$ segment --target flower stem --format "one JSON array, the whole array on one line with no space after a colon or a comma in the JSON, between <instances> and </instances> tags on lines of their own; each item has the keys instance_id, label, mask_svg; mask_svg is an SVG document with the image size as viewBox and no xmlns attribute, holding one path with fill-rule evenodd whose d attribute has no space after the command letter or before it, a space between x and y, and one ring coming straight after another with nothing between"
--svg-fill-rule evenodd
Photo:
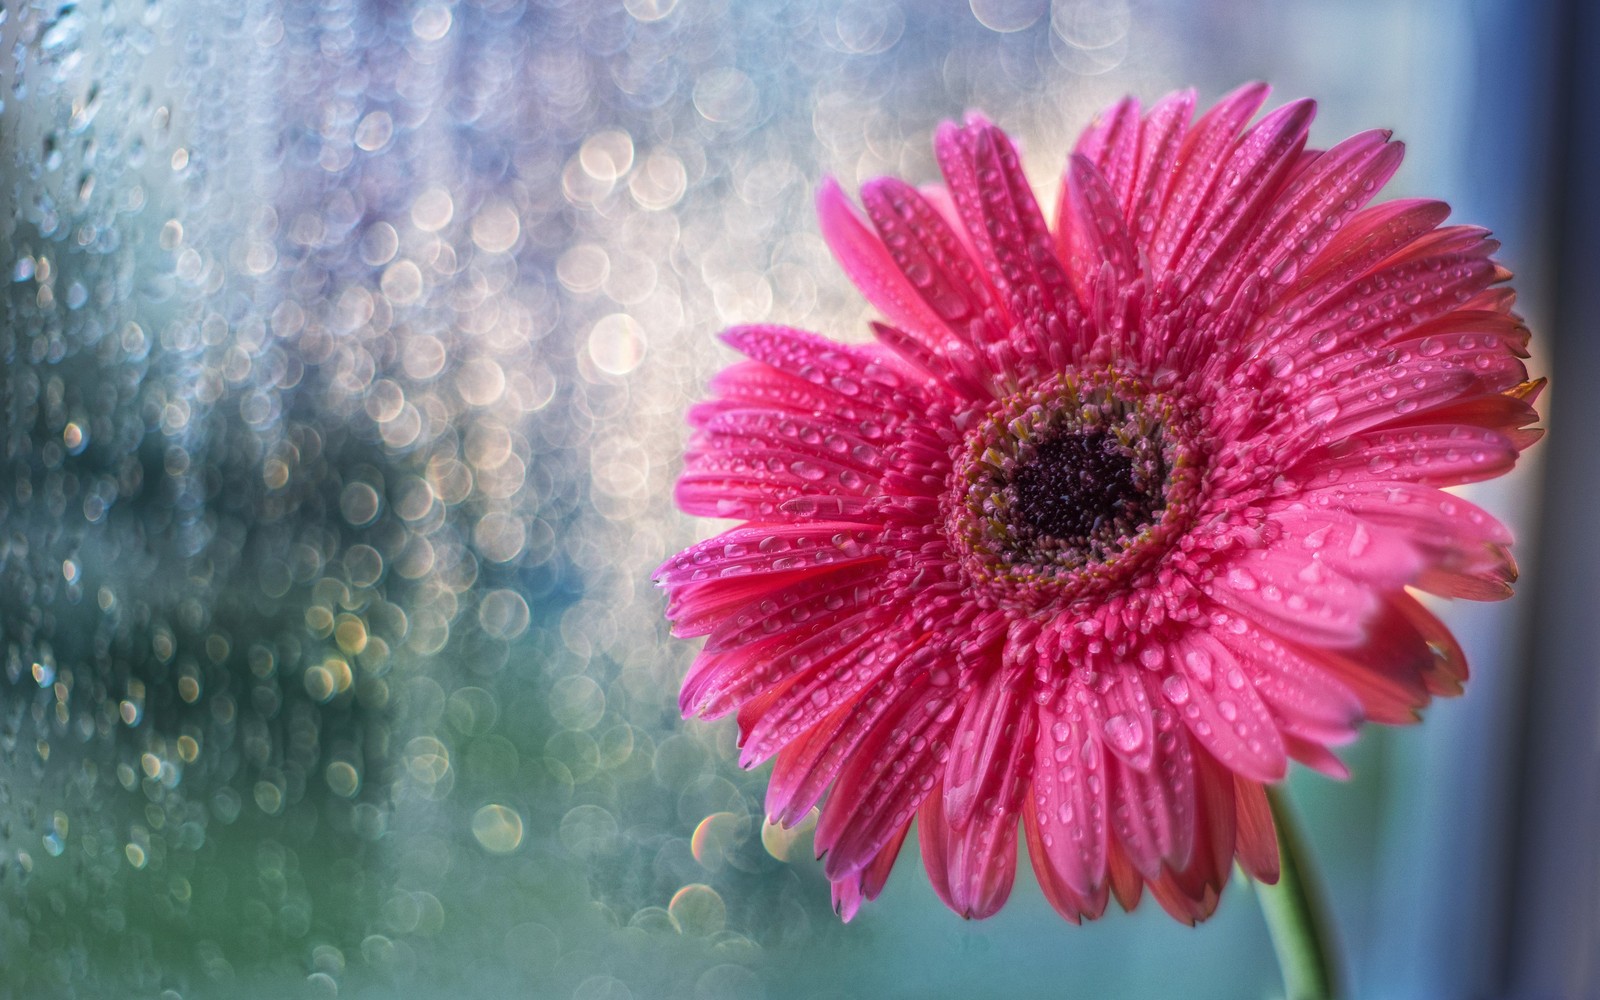
<instances>
[{"instance_id":1,"label":"flower stem","mask_svg":"<svg viewBox=\"0 0 1600 1000\"><path fill-rule=\"evenodd\" d=\"M1260 885L1257 891L1284 981L1287 1000L1335 1000L1339 995L1330 923L1303 836L1298 826L1284 786L1268 786L1267 791L1277 830L1280 860L1280 878L1276 885Z\"/></svg>"}]
</instances>

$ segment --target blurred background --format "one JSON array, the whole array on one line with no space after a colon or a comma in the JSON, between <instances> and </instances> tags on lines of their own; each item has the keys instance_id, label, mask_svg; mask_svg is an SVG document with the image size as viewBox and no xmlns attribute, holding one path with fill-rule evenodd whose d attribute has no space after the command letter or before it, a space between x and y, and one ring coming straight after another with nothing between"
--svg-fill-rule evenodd
<instances>
[{"instance_id":1,"label":"blurred background","mask_svg":"<svg viewBox=\"0 0 1600 1000\"><path fill-rule=\"evenodd\" d=\"M1079 929L1058 920L1024 870L1008 908L989 922L964 923L936 902L910 844L883 896L846 928L834 918L808 833L762 826L765 769L737 770L732 722L681 722L675 693L694 646L668 639L649 572L674 549L717 530L672 509L685 409L730 356L713 335L731 322L774 321L862 340L869 312L821 244L810 203L820 177L934 179L929 137L937 122L979 107L1021 139L1028 172L1049 200L1075 133L1107 102L1195 85L1205 104L1250 78L1322 102L1316 145L1382 125L1409 143L1390 196L1438 196L1500 236L1534 334L1534 373L1557 375L1545 408L1553 432L1514 475L1471 493L1517 529L1526 583L1511 603L1444 607L1476 670L1465 698L1435 705L1422 727L1368 732L1345 756L1354 779L1292 778L1336 911L1353 996L1372 997L1600 996L1598 678L1580 623L1595 612L1600 535L1593 529L1596 318L1596 15L1580 0L1211 0L815 0L326 0L8 0L0 17L0 656L0 997L518 997L599 1000L980 996L1269 998L1282 989L1251 889L1236 879L1214 920L1192 931L1146 905Z\"/></svg>"}]
</instances>

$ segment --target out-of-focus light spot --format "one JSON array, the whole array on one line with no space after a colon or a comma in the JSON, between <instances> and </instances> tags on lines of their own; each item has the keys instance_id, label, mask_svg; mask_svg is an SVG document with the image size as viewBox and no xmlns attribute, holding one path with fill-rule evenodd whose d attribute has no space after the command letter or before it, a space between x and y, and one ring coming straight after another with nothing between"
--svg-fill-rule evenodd
<instances>
[{"instance_id":1,"label":"out-of-focus light spot","mask_svg":"<svg viewBox=\"0 0 1600 1000\"><path fill-rule=\"evenodd\" d=\"M639 207L652 211L660 211L676 205L687 189L687 173L683 161L669 150L658 149L651 152L631 176L629 183L629 192Z\"/></svg>"},{"instance_id":2,"label":"out-of-focus light spot","mask_svg":"<svg viewBox=\"0 0 1600 1000\"><path fill-rule=\"evenodd\" d=\"M616 819L609 811L597 805L587 804L570 809L560 822L559 835L562 844L573 854L583 859L609 853L617 847L619 830Z\"/></svg>"},{"instance_id":3,"label":"out-of-focus light spot","mask_svg":"<svg viewBox=\"0 0 1600 1000\"><path fill-rule=\"evenodd\" d=\"M453 783L450 753L443 743L432 737L413 738L406 746L405 766L407 773L416 787L425 797L436 799L445 797Z\"/></svg>"},{"instance_id":4,"label":"out-of-focus light spot","mask_svg":"<svg viewBox=\"0 0 1600 1000\"><path fill-rule=\"evenodd\" d=\"M442 341L430 335L418 335L406 340L401 350L401 363L407 375L414 380L423 381L433 378L442 370L448 357L447 351Z\"/></svg>"},{"instance_id":5,"label":"out-of-focus light spot","mask_svg":"<svg viewBox=\"0 0 1600 1000\"><path fill-rule=\"evenodd\" d=\"M378 110L369 113L361 119L355 130L354 140L357 147L368 152L373 152L381 149L388 144L393 134L393 120L387 111Z\"/></svg>"},{"instance_id":6,"label":"out-of-focus light spot","mask_svg":"<svg viewBox=\"0 0 1600 1000\"><path fill-rule=\"evenodd\" d=\"M357 482L346 486L341 495L340 502L341 512L348 523L357 527L364 526L376 519L380 508L380 499L373 487L366 483Z\"/></svg>"},{"instance_id":7,"label":"out-of-focus light spot","mask_svg":"<svg viewBox=\"0 0 1600 1000\"><path fill-rule=\"evenodd\" d=\"M353 797L360 787L360 775L356 768L348 762L336 759L325 768L324 777L328 786L335 794L345 798Z\"/></svg>"},{"instance_id":8,"label":"out-of-focus light spot","mask_svg":"<svg viewBox=\"0 0 1600 1000\"><path fill-rule=\"evenodd\" d=\"M699 78L693 90L693 104L703 118L716 123L738 123L754 117L758 104L759 96L755 85L747 75L731 67L720 67L708 71Z\"/></svg>"},{"instance_id":9,"label":"out-of-focus light spot","mask_svg":"<svg viewBox=\"0 0 1600 1000\"><path fill-rule=\"evenodd\" d=\"M488 253L504 253L515 245L520 234L520 223L514 207L506 201L496 200L487 204L474 216L471 226L471 238L478 247Z\"/></svg>"},{"instance_id":10,"label":"out-of-focus light spot","mask_svg":"<svg viewBox=\"0 0 1600 1000\"><path fill-rule=\"evenodd\" d=\"M357 616L350 614L342 614L337 620L334 633L336 643L343 652L352 655L360 654L365 648L368 642L368 633L364 622Z\"/></svg>"},{"instance_id":11,"label":"out-of-focus light spot","mask_svg":"<svg viewBox=\"0 0 1600 1000\"><path fill-rule=\"evenodd\" d=\"M459 689L451 694L445 706L445 719L462 734L469 736L482 735L492 729L498 719L499 709L494 694L480 687L471 686Z\"/></svg>"},{"instance_id":12,"label":"out-of-focus light spot","mask_svg":"<svg viewBox=\"0 0 1600 1000\"><path fill-rule=\"evenodd\" d=\"M595 180L610 183L624 176L632 166L634 155L634 144L628 133L617 130L609 130L594 134L584 141L578 155L579 163L586 174Z\"/></svg>"},{"instance_id":13,"label":"out-of-focus light spot","mask_svg":"<svg viewBox=\"0 0 1600 1000\"><path fill-rule=\"evenodd\" d=\"M380 280L380 286L385 296L396 305L410 305L416 303L421 297L423 289L423 279L420 269L411 260L401 260L387 267Z\"/></svg>"},{"instance_id":14,"label":"out-of-focus light spot","mask_svg":"<svg viewBox=\"0 0 1600 1000\"><path fill-rule=\"evenodd\" d=\"M522 818L515 810L500 804L489 804L478 809L472 817L471 826L474 837L488 851L495 854L508 854L514 852L522 842L524 831Z\"/></svg>"},{"instance_id":15,"label":"out-of-focus light spot","mask_svg":"<svg viewBox=\"0 0 1600 1000\"><path fill-rule=\"evenodd\" d=\"M707 815L696 827L690 839L691 854L701 866L711 871L719 870L727 863L727 856L744 838L749 826L749 819L730 812L721 811Z\"/></svg>"},{"instance_id":16,"label":"out-of-focus light spot","mask_svg":"<svg viewBox=\"0 0 1600 1000\"><path fill-rule=\"evenodd\" d=\"M1051 50L1060 63L1073 72L1085 75L1104 73L1120 65L1127 56L1132 16L1127 0L1054 0L1051 15Z\"/></svg>"},{"instance_id":17,"label":"out-of-focus light spot","mask_svg":"<svg viewBox=\"0 0 1600 1000\"><path fill-rule=\"evenodd\" d=\"M832 22L823 22L823 40L834 50L853 55L875 55L888 51L899 39L904 31L905 14L895 0L856 0L840 5Z\"/></svg>"},{"instance_id":18,"label":"out-of-focus light spot","mask_svg":"<svg viewBox=\"0 0 1600 1000\"><path fill-rule=\"evenodd\" d=\"M322 665L315 665L305 670L304 685L308 694L317 702L325 702L331 698L335 692L335 683L331 673Z\"/></svg>"},{"instance_id":19,"label":"out-of-focus light spot","mask_svg":"<svg viewBox=\"0 0 1600 1000\"><path fill-rule=\"evenodd\" d=\"M971 9L978 21L991 30L1004 33L1019 31L1034 25L1050 6L1049 0L970 0Z\"/></svg>"},{"instance_id":20,"label":"out-of-focus light spot","mask_svg":"<svg viewBox=\"0 0 1600 1000\"><path fill-rule=\"evenodd\" d=\"M601 286L605 294L620 305L633 305L644 301L653 293L656 287L658 273L655 263L647 256L627 250L621 250L612 255L610 271Z\"/></svg>"},{"instance_id":21,"label":"out-of-focus light spot","mask_svg":"<svg viewBox=\"0 0 1600 1000\"><path fill-rule=\"evenodd\" d=\"M504 563L515 559L523 550L525 534L522 521L514 515L501 512L491 512L480 519L473 529L473 545L482 556L492 562Z\"/></svg>"},{"instance_id":22,"label":"out-of-focus light spot","mask_svg":"<svg viewBox=\"0 0 1600 1000\"><path fill-rule=\"evenodd\" d=\"M255 785L253 797L258 809L263 813L269 815L276 815L281 812L284 804L284 790L274 783L269 781L260 781Z\"/></svg>"},{"instance_id":23,"label":"out-of-focus light spot","mask_svg":"<svg viewBox=\"0 0 1600 1000\"><path fill-rule=\"evenodd\" d=\"M595 366L608 375L621 376L630 373L642 362L646 348L643 327L632 317L623 313L613 313L596 322L588 337L588 352Z\"/></svg>"},{"instance_id":24,"label":"out-of-focus light spot","mask_svg":"<svg viewBox=\"0 0 1600 1000\"><path fill-rule=\"evenodd\" d=\"M671 14L677 5L678 0L624 0L624 5L629 14L641 22L650 22L662 19Z\"/></svg>"},{"instance_id":25,"label":"out-of-focus light spot","mask_svg":"<svg viewBox=\"0 0 1600 1000\"><path fill-rule=\"evenodd\" d=\"M307 609L303 617L308 631L319 637L326 637L331 634L334 626L334 617L332 611L327 607L316 606Z\"/></svg>"},{"instance_id":26,"label":"out-of-focus light spot","mask_svg":"<svg viewBox=\"0 0 1600 1000\"><path fill-rule=\"evenodd\" d=\"M448 225L454 215L455 207L449 191L442 187L431 187L420 193L413 202L410 213L413 224L419 229L425 232L436 232Z\"/></svg>"},{"instance_id":27,"label":"out-of-focus light spot","mask_svg":"<svg viewBox=\"0 0 1600 1000\"><path fill-rule=\"evenodd\" d=\"M383 576L385 562L381 553L371 546L359 544L351 547L345 554L343 562L352 584L361 587L371 587Z\"/></svg>"},{"instance_id":28,"label":"out-of-focus light spot","mask_svg":"<svg viewBox=\"0 0 1600 1000\"><path fill-rule=\"evenodd\" d=\"M374 267L386 264L393 259L398 250L399 242L397 233L393 226L386 222L376 222L367 229L360 242L361 255L364 262Z\"/></svg>"},{"instance_id":29,"label":"out-of-focus light spot","mask_svg":"<svg viewBox=\"0 0 1600 1000\"><path fill-rule=\"evenodd\" d=\"M499 400L504 393L506 382L504 371L498 363L489 357L478 357L464 363L455 375L455 387L465 403L477 407L487 407Z\"/></svg>"},{"instance_id":30,"label":"out-of-focus light spot","mask_svg":"<svg viewBox=\"0 0 1600 1000\"><path fill-rule=\"evenodd\" d=\"M819 814L817 809L813 808L793 827L787 828L769 821L763 821L761 836L763 845L770 855L781 862L810 855L809 845Z\"/></svg>"},{"instance_id":31,"label":"out-of-focus light spot","mask_svg":"<svg viewBox=\"0 0 1600 1000\"><path fill-rule=\"evenodd\" d=\"M450 30L454 19L449 7L438 3L431 3L420 7L412 17L412 33L421 41L430 42L441 40Z\"/></svg>"},{"instance_id":32,"label":"out-of-focus light spot","mask_svg":"<svg viewBox=\"0 0 1600 1000\"><path fill-rule=\"evenodd\" d=\"M604 692L596 682L588 677L580 675L561 679L553 685L549 699L549 710L557 723L567 729L585 731L593 728L604 715L606 699Z\"/></svg>"},{"instance_id":33,"label":"out-of-focus light spot","mask_svg":"<svg viewBox=\"0 0 1600 1000\"><path fill-rule=\"evenodd\" d=\"M530 621L530 609L525 599L517 592L507 589L490 591L482 600L479 606L479 621L484 630L493 637L508 640L521 636L528 628Z\"/></svg>"},{"instance_id":34,"label":"out-of-focus light spot","mask_svg":"<svg viewBox=\"0 0 1600 1000\"><path fill-rule=\"evenodd\" d=\"M610 264L607 252L601 247L591 243L583 243L572 247L560 256L556 268L557 279L573 293L588 293L598 290L608 275Z\"/></svg>"},{"instance_id":35,"label":"out-of-focus light spot","mask_svg":"<svg viewBox=\"0 0 1600 1000\"><path fill-rule=\"evenodd\" d=\"M724 902L718 893L709 886L699 883L694 883L681 887L674 895L666 908L684 935L707 936L722 931L726 924L726 910Z\"/></svg>"}]
</instances>

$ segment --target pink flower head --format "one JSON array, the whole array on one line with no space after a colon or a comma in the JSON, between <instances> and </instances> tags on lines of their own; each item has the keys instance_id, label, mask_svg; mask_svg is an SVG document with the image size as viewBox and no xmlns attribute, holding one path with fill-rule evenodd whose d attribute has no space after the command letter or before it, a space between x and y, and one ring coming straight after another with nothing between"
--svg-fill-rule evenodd
<instances>
[{"instance_id":1,"label":"pink flower head","mask_svg":"<svg viewBox=\"0 0 1600 1000\"><path fill-rule=\"evenodd\" d=\"M880 891L914 818L931 884L950 907L968 918L996 913L1013 885L1020 821L1043 893L1066 919L1100 916L1111 896L1130 909L1146 888L1175 918L1192 923L1212 913L1235 858L1258 880L1276 881L1278 848L1263 785L1283 779L1290 758L1335 776L1347 773L1329 748L1352 740L1361 721L1409 723L1433 695L1457 694L1468 672L1460 647L1414 592L1484 600L1507 597L1516 574L1508 531L1490 515L1440 488L1501 475L1539 435L1523 350L1529 340L1484 229L1444 225L1446 204L1412 199L1365 207L1403 158L1387 131L1363 132L1325 151L1306 148L1314 103L1292 102L1249 124L1268 93L1259 83L1237 90L1193 122L1194 93L1116 104L1083 133L1067 166L1053 226L1043 216L1006 135L982 118L941 126L934 143L945 186L919 189L888 177L863 186L861 214L831 181L818 195L822 233L854 282L885 317L871 346L851 346L776 325L734 328L724 339L750 358L723 371L698 407L677 501L686 512L745 522L672 558L658 572L677 635L709 637L682 686L683 712L711 718L737 710L744 767L776 757L766 802L773 822L795 824L825 796L814 839L844 918Z\"/></svg>"}]
</instances>

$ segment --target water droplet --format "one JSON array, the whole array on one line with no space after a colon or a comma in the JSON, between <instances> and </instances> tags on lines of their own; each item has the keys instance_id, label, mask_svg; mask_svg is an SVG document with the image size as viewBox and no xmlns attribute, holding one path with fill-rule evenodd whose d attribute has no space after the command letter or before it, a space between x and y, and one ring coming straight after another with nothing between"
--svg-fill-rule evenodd
<instances>
[{"instance_id":1,"label":"water droplet","mask_svg":"<svg viewBox=\"0 0 1600 1000\"><path fill-rule=\"evenodd\" d=\"M1115 747L1125 753L1132 753L1143 745L1145 738L1144 730L1130 713L1118 713L1107 718L1104 724L1105 735Z\"/></svg>"}]
</instances>

